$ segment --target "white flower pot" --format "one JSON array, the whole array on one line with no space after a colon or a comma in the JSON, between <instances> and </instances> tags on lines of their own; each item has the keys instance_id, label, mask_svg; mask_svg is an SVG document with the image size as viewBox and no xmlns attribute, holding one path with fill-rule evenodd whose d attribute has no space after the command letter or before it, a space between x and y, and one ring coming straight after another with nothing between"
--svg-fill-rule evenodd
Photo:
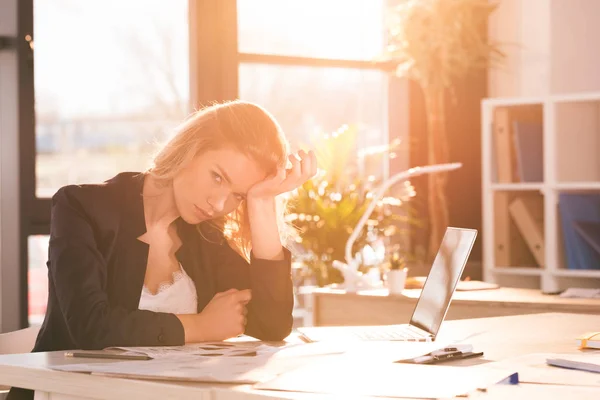
<instances>
[{"instance_id":1,"label":"white flower pot","mask_svg":"<svg viewBox=\"0 0 600 400\"><path fill-rule=\"evenodd\" d=\"M407 275L407 267L402 269L390 270L387 273L387 277L386 281L389 293L392 294L401 294L405 287Z\"/></svg>"}]
</instances>

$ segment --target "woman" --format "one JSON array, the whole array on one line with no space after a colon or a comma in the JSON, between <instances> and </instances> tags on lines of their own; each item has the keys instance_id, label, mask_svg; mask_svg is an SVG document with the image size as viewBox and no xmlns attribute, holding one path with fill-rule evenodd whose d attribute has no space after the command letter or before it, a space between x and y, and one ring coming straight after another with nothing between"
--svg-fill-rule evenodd
<instances>
[{"instance_id":1,"label":"woman","mask_svg":"<svg viewBox=\"0 0 600 400\"><path fill-rule=\"evenodd\" d=\"M63 187L53 196L49 261L49 299L47 311L34 351L77 349L100 349L110 346L141 346L180 345L191 342L223 340L244 333L262 340L282 340L291 332L293 296L290 274L290 253L282 245L287 230L282 220L284 208L276 204L279 195L297 188L316 173L316 160L313 152L289 156L286 141L276 120L261 107L247 102L235 101L199 110L183 123L174 136L158 153L151 168L144 173L122 173L102 184L74 185Z\"/></svg>"},{"instance_id":2,"label":"woman","mask_svg":"<svg viewBox=\"0 0 600 400\"><path fill-rule=\"evenodd\" d=\"M290 252L281 245L286 235L282 206L278 205L279 195L297 188L316 173L316 160L313 152L288 156L287 144L278 123L267 111L251 103L236 101L199 110L182 124L174 136L156 156L152 167L144 173L122 173L102 184L74 185L63 187L53 196L49 258L49 295L47 311L33 352L73 349L100 349L111 346L155 346L224 340L244 333L262 340L282 340L291 332L293 300ZM8 399L33 398L33 391L12 388Z\"/></svg>"}]
</instances>

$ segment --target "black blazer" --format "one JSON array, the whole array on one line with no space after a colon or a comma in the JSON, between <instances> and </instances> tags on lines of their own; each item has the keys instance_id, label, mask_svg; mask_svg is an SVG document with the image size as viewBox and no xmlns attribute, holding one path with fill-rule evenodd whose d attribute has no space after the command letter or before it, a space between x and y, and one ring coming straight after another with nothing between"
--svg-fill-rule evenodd
<instances>
[{"instance_id":1,"label":"black blazer","mask_svg":"<svg viewBox=\"0 0 600 400\"><path fill-rule=\"evenodd\" d=\"M33 351L45 351L75 349L99 349L111 346L151 346L184 344L183 326L175 315L138 309L147 263L148 245L137 239L145 230L142 190L145 175L137 173L122 173L102 184L72 185L61 188L52 198L51 230L48 267L49 293L47 312ZM293 300L290 252L285 248L285 259L281 261L263 260L252 257L250 264L230 247L219 232L200 235L196 227L188 224L180 218L175 222L183 244L175 254L186 272L195 282L198 298L198 312L202 310L216 293L232 288L252 290L252 299L248 305L246 334L262 340L282 340L291 332Z\"/></svg>"}]
</instances>

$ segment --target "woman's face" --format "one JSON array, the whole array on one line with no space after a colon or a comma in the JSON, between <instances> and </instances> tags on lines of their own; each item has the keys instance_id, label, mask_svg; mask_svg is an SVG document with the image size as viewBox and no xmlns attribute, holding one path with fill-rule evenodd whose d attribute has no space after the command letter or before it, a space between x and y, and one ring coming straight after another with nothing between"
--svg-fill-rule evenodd
<instances>
[{"instance_id":1,"label":"woman's face","mask_svg":"<svg viewBox=\"0 0 600 400\"><path fill-rule=\"evenodd\" d=\"M173 179L173 189L176 206L183 220L190 224L194 224L228 214L235 210L253 185L266 178L266 172L261 169L257 162L238 151L230 148L225 148L207 151L195 157L192 162Z\"/></svg>"}]
</instances>

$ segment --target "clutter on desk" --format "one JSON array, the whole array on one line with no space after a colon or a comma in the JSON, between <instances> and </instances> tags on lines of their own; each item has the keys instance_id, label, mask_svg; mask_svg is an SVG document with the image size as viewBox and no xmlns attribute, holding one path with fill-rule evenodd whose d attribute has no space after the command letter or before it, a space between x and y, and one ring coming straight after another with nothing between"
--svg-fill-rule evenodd
<instances>
[{"instance_id":1,"label":"clutter on desk","mask_svg":"<svg viewBox=\"0 0 600 400\"><path fill-rule=\"evenodd\" d=\"M393 363L375 363L365 367L355 363L351 363L344 359L333 359L326 362L308 365L280 375L272 380L255 384L255 388L265 390L302 392L328 394L333 394L340 398L363 396L372 396L414 398L453 398L457 396L463 396L499 383L518 383L518 375L515 370L507 370L493 369L482 366L469 367L468 374L464 368L447 366L435 366Z\"/></svg>"},{"instance_id":2,"label":"clutter on desk","mask_svg":"<svg viewBox=\"0 0 600 400\"><path fill-rule=\"evenodd\" d=\"M496 362L487 364L490 368L498 368L502 370L516 369L519 374L519 382L523 383L576 386L586 386L600 388L600 374L586 371L567 368L561 368L548 364L547 360L562 359L571 359L576 360L575 357L585 356L588 363L597 363L599 355L597 352L583 353L579 353L533 353Z\"/></svg>"},{"instance_id":3,"label":"clutter on desk","mask_svg":"<svg viewBox=\"0 0 600 400\"><path fill-rule=\"evenodd\" d=\"M454 345L449 345L435 350L427 354L412 358L396 361L401 363L424 364L439 364L454 361L479 357L481 357L485 354L482 352L473 352L473 346L468 344L456 344Z\"/></svg>"},{"instance_id":4,"label":"clutter on desk","mask_svg":"<svg viewBox=\"0 0 600 400\"><path fill-rule=\"evenodd\" d=\"M580 349L600 349L600 332L591 332L583 335L577 338L577 343Z\"/></svg>"}]
</instances>

